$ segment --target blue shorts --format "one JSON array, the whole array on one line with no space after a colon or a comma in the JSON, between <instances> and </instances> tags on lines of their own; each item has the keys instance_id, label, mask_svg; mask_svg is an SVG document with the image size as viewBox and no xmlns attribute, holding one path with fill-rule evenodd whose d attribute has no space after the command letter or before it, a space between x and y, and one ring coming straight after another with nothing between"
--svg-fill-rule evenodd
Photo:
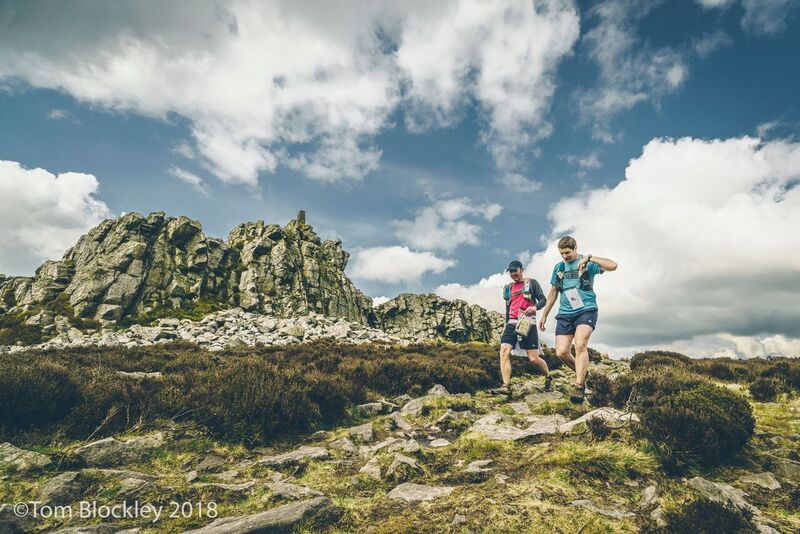
<instances>
[{"instance_id":1,"label":"blue shorts","mask_svg":"<svg viewBox=\"0 0 800 534\"><path fill-rule=\"evenodd\" d=\"M556 317L557 323L555 335L574 335L576 331L577 326L582 325L587 325L595 329L596 327L598 316L598 310L594 309L595 310L588 310L574 314L568 315L557 315Z\"/></svg>"},{"instance_id":2,"label":"blue shorts","mask_svg":"<svg viewBox=\"0 0 800 534\"><path fill-rule=\"evenodd\" d=\"M536 324L531 325L528 334L520 339L515 331L516 327L516 324L507 323L501 336L501 344L508 344L514 347L519 340L520 349L521 348L526 350L537 349L539 348L538 337L538 333L536 329Z\"/></svg>"}]
</instances>

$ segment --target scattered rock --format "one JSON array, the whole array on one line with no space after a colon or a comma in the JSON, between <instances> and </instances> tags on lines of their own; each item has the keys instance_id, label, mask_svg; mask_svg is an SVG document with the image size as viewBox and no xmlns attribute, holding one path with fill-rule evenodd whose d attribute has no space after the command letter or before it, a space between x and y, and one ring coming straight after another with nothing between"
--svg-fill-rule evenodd
<instances>
[{"instance_id":1,"label":"scattered rock","mask_svg":"<svg viewBox=\"0 0 800 534\"><path fill-rule=\"evenodd\" d=\"M535 393L527 395L525 398L525 402L531 404L540 404L544 402L555 401L564 398L564 396L561 392L557 391L553 391L551 392Z\"/></svg>"},{"instance_id":2,"label":"scattered rock","mask_svg":"<svg viewBox=\"0 0 800 534\"><path fill-rule=\"evenodd\" d=\"M407 453L413 453L417 452L421 449L419 444L416 440L412 439L408 439L406 440L399 440L389 445L386 449L390 452L401 451Z\"/></svg>"},{"instance_id":3,"label":"scattered rock","mask_svg":"<svg viewBox=\"0 0 800 534\"><path fill-rule=\"evenodd\" d=\"M532 413L529 405L525 402L516 402L518 403L513 403L509 405L514 412L518 415L529 415Z\"/></svg>"},{"instance_id":4,"label":"scattered rock","mask_svg":"<svg viewBox=\"0 0 800 534\"><path fill-rule=\"evenodd\" d=\"M71 503L79 497L82 488L78 478L78 472L70 471L60 474L50 479L45 483L40 492L38 500L47 505L59 505Z\"/></svg>"},{"instance_id":5,"label":"scattered rock","mask_svg":"<svg viewBox=\"0 0 800 534\"><path fill-rule=\"evenodd\" d=\"M258 459L256 463L263 465L274 467L283 467L291 465L295 465L302 462L310 460L326 460L331 456L326 449L321 447L303 446L295 450L283 454L272 456L266 456Z\"/></svg>"},{"instance_id":6,"label":"scattered rock","mask_svg":"<svg viewBox=\"0 0 800 534\"><path fill-rule=\"evenodd\" d=\"M379 481L382 480L380 464L377 457L372 457L359 471L359 472Z\"/></svg>"},{"instance_id":7,"label":"scattered rock","mask_svg":"<svg viewBox=\"0 0 800 534\"><path fill-rule=\"evenodd\" d=\"M266 487L277 497L288 500L294 500L322 496L324 495L320 492L312 489L305 486L288 483L274 482L265 484Z\"/></svg>"},{"instance_id":8,"label":"scattered rock","mask_svg":"<svg viewBox=\"0 0 800 534\"><path fill-rule=\"evenodd\" d=\"M152 483L138 478L126 478L121 481L121 489L117 492L116 497L119 499L124 499L134 497L142 492L152 485Z\"/></svg>"},{"instance_id":9,"label":"scattered rock","mask_svg":"<svg viewBox=\"0 0 800 534\"><path fill-rule=\"evenodd\" d=\"M21 473L41 469L49 465L52 462L49 456L32 451L17 448L10 443L0 443L0 465L4 464L12 467L16 473Z\"/></svg>"},{"instance_id":10,"label":"scattered rock","mask_svg":"<svg viewBox=\"0 0 800 534\"><path fill-rule=\"evenodd\" d=\"M456 514L452 522L453 527L454 526L458 526L467 523L467 520L465 516L461 514Z\"/></svg>"},{"instance_id":11,"label":"scattered rock","mask_svg":"<svg viewBox=\"0 0 800 534\"><path fill-rule=\"evenodd\" d=\"M599 419L614 422L639 422L639 417L635 414L625 412L609 407L603 407L591 411L576 419L561 426L560 431L563 433L569 433L577 426L591 419Z\"/></svg>"},{"instance_id":12,"label":"scattered rock","mask_svg":"<svg viewBox=\"0 0 800 534\"><path fill-rule=\"evenodd\" d=\"M559 431L565 420L561 415L531 416L526 419L530 424L526 429L520 429L512 425L510 416L497 412L493 412L480 418L472 425L470 432L484 435L487 439L495 441L508 440L517 441L540 435L553 434Z\"/></svg>"},{"instance_id":13,"label":"scattered rock","mask_svg":"<svg viewBox=\"0 0 800 534\"><path fill-rule=\"evenodd\" d=\"M397 482L402 482L411 478L423 472L421 468L417 463L415 459L409 457L401 454L395 454L394 458L387 470L386 474L387 478L391 479Z\"/></svg>"},{"instance_id":14,"label":"scattered rock","mask_svg":"<svg viewBox=\"0 0 800 534\"><path fill-rule=\"evenodd\" d=\"M238 484L212 483L206 483L197 485L200 487L204 487L213 488L221 490L228 492L237 493L241 493L251 489L255 486L255 481L250 481Z\"/></svg>"},{"instance_id":15,"label":"scattered rock","mask_svg":"<svg viewBox=\"0 0 800 534\"><path fill-rule=\"evenodd\" d=\"M138 461L155 449L163 445L167 439L161 431L146 435L135 437L123 442L111 437L107 438L82 446L75 451L76 455L88 466L97 466L101 467L121 465Z\"/></svg>"},{"instance_id":16,"label":"scattered rock","mask_svg":"<svg viewBox=\"0 0 800 534\"><path fill-rule=\"evenodd\" d=\"M412 430L413 428L402 416L399 412L394 412L389 415L389 418L392 422L395 428L407 432Z\"/></svg>"},{"instance_id":17,"label":"scattered rock","mask_svg":"<svg viewBox=\"0 0 800 534\"><path fill-rule=\"evenodd\" d=\"M216 520L202 528L188 532L196 534L245 534L263 532L290 532L302 525L304 528L319 529L336 521L341 516L342 512L328 497L317 497L312 499L288 504L263 512L251 515L222 518Z\"/></svg>"},{"instance_id":18,"label":"scattered rock","mask_svg":"<svg viewBox=\"0 0 800 534\"><path fill-rule=\"evenodd\" d=\"M199 478L199 473L195 470L193 470L186 474L185 480L187 483L191 483Z\"/></svg>"},{"instance_id":19,"label":"scattered rock","mask_svg":"<svg viewBox=\"0 0 800 534\"><path fill-rule=\"evenodd\" d=\"M375 438L372 423L366 423L361 425L350 428L346 431L349 437L355 438L363 443L368 443L374 441Z\"/></svg>"},{"instance_id":20,"label":"scattered rock","mask_svg":"<svg viewBox=\"0 0 800 534\"><path fill-rule=\"evenodd\" d=\"M359 416L364 417L373 417L379 415L383 412L383 404L379 402L372 402L359 405L355 406L355 411Z\"/></svg>"},{"instance_id":21,"label":"scattered rock","mask_svg":"<svg viewBox=\"0 0 800 534\"><path fill-rule=\"evenodd\" d=\"M329 448L336 450L341 450L349 454L353 454L359 451L354 443L348 438L344 437L329 443Z\"/></svg>"},{"instance_id":22,"label":"scattered rock","mask_svg":"<svg viewBox=\"0 0 800 534\"><path fill-rule=\"evenodd\" d=\"M698 491L710 500L723 504L729 504L741 509L748 510L757 516L761 515L759 510L745 501L744 497L746 493L727 484L716 483L707 480L701 477L695 477L688 481L688 485Z\"/></svg>"},{"instance_id":23,"label":"scattered rock","mask_svg":"<svg viewBox=\"0 0 800 534\"><path fill-rule=\"evenodd\" d=\"M427 396L445 396L450 394L443 385L439 384L436 384L430 388L427 392Z\"/></svg>"},{"instance_id":24,"label":"scattered rock","mask_svg":"<svg viewBox=\"0 0 800 534\"><path fill-rule=\"evenodd\" d=\"M474 473L487 472L493 470L489 466L495 462L492 460L488 459L486 460L476 460L469 463L467 467L464 471L468 473Z\"/></svg>"},{"instance_id":25,"label":"scattered rock","mask_svg":"<svg viewBox=\"0 0 800 534\"><path fill-rule=\"evenodd\" d=\"M386 495L391 499L404 501L410 503L425 501L431 501L442 497L449 496L455 488L446 486L436 487L427 486L413 483L406 482L393 489Z\"/></svg>"},{"instance_id":26,"label":"scattered rock","mask_svg":"<svg viewBox=\"0 0 800 534\"><path fill-rule=\"evenodd\" d=\"M439 438L434 440L429 443L429 446L434 448L445 447L451 445L451 442L446 439L442 438Z\"/></svg>"},{"instance_id":27,"label":"scattered rock","mask_svg":"<svg viewBox=\"0 0 800 534\"><path fill-rule=\"evenodd\" d=\"M218 471L223 466L227 463L226 459L220 456L211 454L205 456L201 462L194 469L199 472L211 472Z\"/></svg>"},{"instance_id":28,"label":"scattered rock","mask_svg":"<svg viewBox=\"0 0 800 534\"><path fill-rule=\"evenodd\" d=\"M768 490L777 490L781 488L781 485L772 473L766 472L748 475L742 478L741 482L748 484L755 485Z\"/></svg>"},{"instance_id":29,"label":"scattered rock","mask_svg":"<svg viewBox=\"0 0 800 534\"><path fill-rule=\"evenodd\" d=\"M655 485L650 485L643 490L641 500L640 498L639 507L644 509L651 508L658 505L659 501L657 494L657 489Z\"/></svg>"}]
</instances>

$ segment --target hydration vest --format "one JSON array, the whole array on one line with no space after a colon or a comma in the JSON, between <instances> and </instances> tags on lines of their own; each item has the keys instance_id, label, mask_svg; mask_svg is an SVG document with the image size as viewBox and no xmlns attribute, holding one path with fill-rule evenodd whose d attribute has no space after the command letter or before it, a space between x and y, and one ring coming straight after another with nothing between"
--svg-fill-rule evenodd
<instances>
[{"instance_id":1,"label":"hydration vest","mask_svg":"<svg viewBox=\"0 0 800 534\"><path fill-rule=\"evenodd\" d=\"M513 282L506 285L503 289L503 296L506 303L506 321L509 321L510 302L512 297L521 294L528 300L535 303L536 301L533 295L533 279L525 278L523 281L523 286L521 290L513 292L511 290L515 283Z\"/></svg>"},{"instance_id":2,"label":"hydration vest","mask_svg":"<svg viewBox=\"0 0 800 534\"><path fill-rule=\"evenodd\" d=\"M593 288L593 282L588 270L588 262L587 266L579 277L579 283L577 288L584 291L591 291ZM556 274L557 278L557 282L555 286L560 293L564 291L563 284L564 273L566 272L566 262L562 261L560 263Z\"/></svg>"}]
</instances>

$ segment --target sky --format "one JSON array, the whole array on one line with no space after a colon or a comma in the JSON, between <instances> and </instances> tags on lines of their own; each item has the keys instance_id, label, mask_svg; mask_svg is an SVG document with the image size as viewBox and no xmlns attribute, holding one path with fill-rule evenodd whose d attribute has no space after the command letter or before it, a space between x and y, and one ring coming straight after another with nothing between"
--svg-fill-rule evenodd
<instances>
[{"instance_id":1,"label":"sky","mask_svg":"<svg viewBox=\"0 0 800 534\"><path fill-rule=\"evenodd\" d=\"M302 209L322 239L341 239L351 256L346 273L378 303L404 292L434 293L502 311L507 262L518 258L547 291L561 235L574 235L580 252L615 259L620 269L597 278L599 321L590 344L619 358L646 349L676 350L695 356L800 356L800 43L800 2L785 0L570 1L566 0L316 1L195 0L191 1L0 0L0 274L31 276L44 259L58 259L82 234L105 218L158 211L197 218L208 235L223 237L240 222L260 220L284 225ZM542 341L553 345L553 317Z\"/></svg>"}]
</instances>

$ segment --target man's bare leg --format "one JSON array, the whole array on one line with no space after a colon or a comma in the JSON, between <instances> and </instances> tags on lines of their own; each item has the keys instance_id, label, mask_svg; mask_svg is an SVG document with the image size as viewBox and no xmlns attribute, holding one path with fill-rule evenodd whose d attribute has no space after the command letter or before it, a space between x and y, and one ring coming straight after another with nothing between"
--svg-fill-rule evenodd
<instances>
[{"instance_id":1,"label":"man's bare leg","mask_svg":"<svg viewBox=\"0 0 800 534\"><path fill-rule=\"evenodd\" d=\"M512 345L503 342L500 349L500 367L503 384L504 386L510 383L511 379L512 366L511 363L511 357Z\"/></svg>"},{"instance_id":2,"label":"man's bare leg","mask_svg":"<svg viewBox=\"0 0 800 534\"><path fill-rule=\"evenodd\" d=\"M544 376L549 376L549 369L546 362L539 356L539 349L530 349L526 351L528 356L529 361L537 367L541 371Z\"/></svg>"},{"instance_id":3,"label":"man's bare leg","mask_svg":"<svg viewBox=\"0 0 800 534\"><path fill-rule=\"evenodd\" d=\"M556 353L559 358L560 359L573 370L576 370L576 363L574 358L571 353L571 348L574 335L556 335Z\"/></svg>"},{"instance_id":4,"label":"man's bare leg","mask_svg":"<svg viewBox=\"0 0 800 534\"><path fill-rule=\"evenodd\" d=\"M588 345L589 339L594 329L590 326L586 325L578 325L576 329L575 338L576 354L575 358L576 380L576 385L585 385L585 382L589 364Z\"/></svg>"}]
</instances>

